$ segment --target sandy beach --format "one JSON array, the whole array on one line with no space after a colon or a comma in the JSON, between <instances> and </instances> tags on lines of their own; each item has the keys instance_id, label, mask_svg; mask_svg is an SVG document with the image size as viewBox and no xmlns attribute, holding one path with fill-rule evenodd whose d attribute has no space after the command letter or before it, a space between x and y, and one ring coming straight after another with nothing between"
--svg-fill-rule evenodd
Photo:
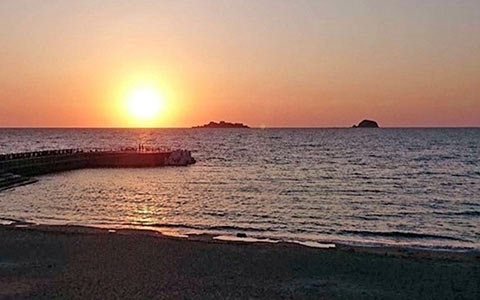
<instances>
[{"instance_id":1,"label":"sandy beach","mask_svg":"<svg viewBox=\"0 0 480 300\"><path fill-rule=\"evenodd\" d=\"M333 249L320 249L285 243L280 244L228 242L213 240L211 236L199 236L184 238L167 237L153 231L121 230L110 232L106 229L66 226L35 226L27 227L1 226L0 231L0 299L244 299L248 298L271 299L287 298L334 299L480 299L480 255L476 253L435 252L394 248L359 248L339 246Z\"/></svg>"}]
</instances>

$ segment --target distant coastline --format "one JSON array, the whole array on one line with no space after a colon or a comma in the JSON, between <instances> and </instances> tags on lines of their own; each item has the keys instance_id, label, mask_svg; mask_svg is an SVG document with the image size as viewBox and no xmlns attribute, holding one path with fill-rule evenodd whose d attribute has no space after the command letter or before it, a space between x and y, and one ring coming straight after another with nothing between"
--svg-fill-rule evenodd
<instances>
[{"instance_id":1,"label":"distant coastline","mask_svg":"<svg viewBox=\"0 0 480 300\"><path fill-rule=\"evenodd\" d=\"M232 123L223 121L217 122L212 121L207 124L191 127L194 128L250 128L250 127L242 123Z\"/></svg>"}]
</instances>

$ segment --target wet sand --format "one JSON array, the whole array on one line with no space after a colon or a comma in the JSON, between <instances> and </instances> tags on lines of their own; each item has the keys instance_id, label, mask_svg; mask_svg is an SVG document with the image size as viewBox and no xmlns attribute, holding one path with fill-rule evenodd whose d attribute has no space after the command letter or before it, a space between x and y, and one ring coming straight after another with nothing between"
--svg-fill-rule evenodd
<instances>
[{"instance_id":1,"label":"wet sand","mask_svg":"<svg viewBox=\"0 0 480 300\"><path fill-rule=\"evenodd\" d=\"M0 226L0 299L243 299L247 298L278 299L282 298L311 299L480 299L480 254L424 251L395 248L364 248L341 246L331 249L317 249L294 244L281 243L275 244L214 241L211 236L195 236L187 239L167 237L151 231L120 230L115 232L102 229L62 226L34 226L28 227Z\"/></svg>"}]
</instances>

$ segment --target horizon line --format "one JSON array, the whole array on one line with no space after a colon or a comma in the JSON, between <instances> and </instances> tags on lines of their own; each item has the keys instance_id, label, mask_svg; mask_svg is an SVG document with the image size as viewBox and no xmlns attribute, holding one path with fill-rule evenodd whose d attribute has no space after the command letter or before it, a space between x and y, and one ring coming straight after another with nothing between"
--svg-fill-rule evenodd
<instances>
[{"instance_id":1,"label":"horizon line","mask_svg":"<svg viewBox=\"0 0 480 300\"><path fill-rule=\"evenodd\" d=\"M207 129L253 129L362 129L358 128L341 126L276 126L267 127L259 126L254 126L247 128L204 128L184 127L128 127L114 126L110 127L104 126L102 127L88 126L83 127L81 126L16 126L0 126L0 129L198 129L202 130ZM480 128L480 125L474 126L476 125L462 125L458 126L390 126L378 127L377 129L439 129L446 128L444 129L453 128L463 129L470 128ZM375 129L375 128L368 128L369 129Z\"/></svg>"}]
</instances>

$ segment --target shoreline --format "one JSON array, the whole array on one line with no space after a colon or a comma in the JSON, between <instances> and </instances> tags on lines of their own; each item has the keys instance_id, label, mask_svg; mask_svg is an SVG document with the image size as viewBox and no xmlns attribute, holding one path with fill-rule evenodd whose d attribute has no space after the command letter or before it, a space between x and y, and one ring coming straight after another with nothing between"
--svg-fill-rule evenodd
<instances>
[{"instance_id":1,"label":"shoreline","mask_svg":"<svg viewBox=\"0 0 480 300\"><path fill-rule=\"evenodd\" d=\"M38 224L27 222L19 222L15 220L13 224L0 224L0 229L6 228L10 229L57 234L76 235L110 235L115 234L122 235L145 236L161 239L168 239L179 240L189 242L198 242L215 244L266 245L273 247L295 247L308 248L316 250L333 250L363 253L371 253L397 257L420 258L429 258L452 259L464 261L480 261L480 251L475 249L463 250L420 248L411 247L400 245L366 245L324 241L285 240L245 236L239 237L234 234L191 233L185 234L167 230L165 231L147 226L142 228L138 227L124 228L109 226L63 225Z\"/></svg>"},{"instance_id":2,"label":"shoreline","mask_svg":"<svg viewBox=\"0 0 480 300\"><path fill-rule=\"evenodd\" d=\"M51 231L68 231L73 228L83 228L83 231L112 230L122 232L142 233L149 232L157 234L161 237L173 237L182 238L190 240L196 240L198 236L207 237L212 240L221 240L225 242L232 242L282 244L296 244L314 248L334 248L371 249L400 249L403 251L416 251L437 253L467 254L480 255L480 249L473 247L449 246L437 246L409 243L406 241L396 243L388 240L383 242L379 241L360 239L362 238L342 239L337 237L327 238L297 238L278 235L244 233L243 231L239 230L235 232L218 230L200 229L178 226L135 225L95 224L58 224L38 223L12 218L0 217L0 227L4 226L28 228ZM241 234L241 239L236 235Z\"/></svg>"},{"instance_id":3,"label":"shoreline","mask_svg":"<svg viewBox=\"0 0 480 300\"><path fill-rule=\"evenodd\" d=\"M258 243L216 240L206 234L185 238L166 236L150 230L106 229L78 226L54 226L2 225L0 229L0 298L5 299L175 299L179 298L198 299L243 299L247 298L268 299L413 299L476 299L480 292L477 281L480 276L480 255L472 253L437 252L396 248L362 248L339 245L334 248L314 248L292 243Z\"/></svg>"}]
</instances>

